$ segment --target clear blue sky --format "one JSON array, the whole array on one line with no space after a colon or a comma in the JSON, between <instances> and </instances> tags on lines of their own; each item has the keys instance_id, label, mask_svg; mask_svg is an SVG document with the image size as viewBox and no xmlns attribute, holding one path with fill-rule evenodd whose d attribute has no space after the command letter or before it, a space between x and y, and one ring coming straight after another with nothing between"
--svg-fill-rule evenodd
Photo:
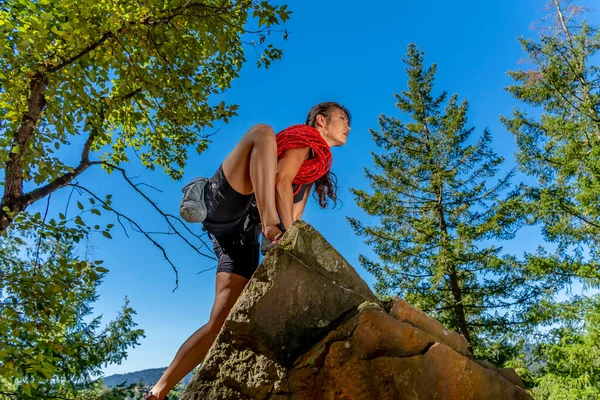
<instances>
[{"instance_id":1,"label":"clear blue sky","mask_svg":"<svg viewBox=\"0 0 600 400\"><path fill-rule=\"evenodd\" d=\"M347 190L351 187L368 188L362 168L372 166L370 151L375 149L367 129L377 127L377 116L383 113L400 116L396 110L393 94L405 89L407 80L401 60L409 43L414 42L425 52L426 63L438 63L436 91L447 90L470 102L469 123L476 126L478 135L486 126L492 130L496 152L506 158L506 170L514 166L514 139L499 122L499 115L508 115L516 104L503 88L512 82L505 72L517 68L524 57L516 37L536 35L529 27L546 14L543 0L522 0L488 1L472 0L450 1L443 0L374 2L293 0L288 3L293 13L286 27L290 32L289 40L283 43L283 58L267 70L255 68L256 58L252 51L247 53L248 62L224 99L240 105L239 116L220 128L208 150L200 156L192 155L187 167L184 182L198 175L210 176L246 130L255 123L268 123L277 131L295 123L302 123L309 108L317 102L333 100L346 105L353 113L352 131L345 147L334 149L333 169L339 180L339 197L344 202L341 208L320 210L314 200L309 201L304 218L323 234L358 271L371 286L374 280L358 264L358 254L373 254L352 231L346 221L346 216L365 217ZM172 293L175 276L159 250L140 235L130 231L130 239L115 227L112 241L96 234L91 241L94 253L110 270L99 290L100 297L95 306L95 313L104 315L105 322L114 317L127 295L137 313L136 320L147 335L121 365L111 365L104 370L107 375L168 365L178 348L189 335L207 321L214 294L215 270L198 275L198 271L213 267L215 263L197 255L178 240L167 237L159 238L179 268L180 282L178 290ZM99 170L90 170L79 180L101 193L114 193L115 207L133 216L149 231L163 226L156 214L115 175L108 177ZM161 173L151 173L133 164L129 167L130 175L140 175L139 180L159 187L163 193L148 191L166 211L177 214L182 182L172 182ZM522 231L517 239L505 245L505 250L518 254L535 249L541 241L536 229ZM598 14L595 10L587 17L597 22ZM34 210L43 208L45 203L35 205ZM73 149L73 158L78 158L78 151Z\"/></svg>"}]
</instances>

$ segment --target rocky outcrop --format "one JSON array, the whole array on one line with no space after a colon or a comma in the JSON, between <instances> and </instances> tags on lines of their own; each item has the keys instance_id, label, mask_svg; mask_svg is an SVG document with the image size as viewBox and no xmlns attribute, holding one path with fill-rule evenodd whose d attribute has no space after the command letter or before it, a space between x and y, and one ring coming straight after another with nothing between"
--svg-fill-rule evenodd
<instances>
[{"instance_id":1,"label":"rocky outcrop","mask_svg":"<svg viewBox=\"0 0 600 400\"><path fill-rule=\"evenodd\" d=\"M401 300L394 301L389 314L352 267L322 236L306 223L297 222L278 245L273 246L231 312L218 338L181 399L197 399L433 399L530 399L514 370L501 370L473 359L462 336L446 329L442 325Z\"/></svg>"},{"instance_id":2,"label":"rocky outcrop","mask_svg":"<svg viewBox=\"0 0 600 400\"><path fill-rule=\"evenodd\" d=\"M286 380L277 394L271 399L382 399L409 399L413 400L438 399L456 400L495 399L531 399L523 389L520 380L516 384L507 379L494 367L474 361L468 353L461 354L437 336L437 331L428 332L415 327L411 320L399 321L379 307L371 305L365 308L356 316L338 328L301 357L294 367L287 372Z\"/></svg>"}]
</instances>

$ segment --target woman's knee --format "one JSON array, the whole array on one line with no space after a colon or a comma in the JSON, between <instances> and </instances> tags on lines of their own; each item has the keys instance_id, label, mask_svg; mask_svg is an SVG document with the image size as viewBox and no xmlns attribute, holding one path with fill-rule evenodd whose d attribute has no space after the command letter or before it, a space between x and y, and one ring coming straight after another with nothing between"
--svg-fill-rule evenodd
<instances>
[{"instance_id":1,"label":"woman's knee","mask_svg":"<svg viewBox=\"0 0 600 400\"><path fill-rule=\"evenodd\" d=\"M273 141L275 144L275 132L271 126L264 124L255 124L251 129L249 133L251 134L253 141L257 142L258 141L268 141L266 142Z\"/></svg>"},{"instance_id":2,"label":"woman's knee","mask_svg":"<svg viewBox=\"0 0 600 400\"><path fill-rule=\"evenodd\" d=\"M216 338L216 337L220 331L224 324L226 317L216 316L210 319L205 325L210 335Z\"/></svg>"}]
</instances>

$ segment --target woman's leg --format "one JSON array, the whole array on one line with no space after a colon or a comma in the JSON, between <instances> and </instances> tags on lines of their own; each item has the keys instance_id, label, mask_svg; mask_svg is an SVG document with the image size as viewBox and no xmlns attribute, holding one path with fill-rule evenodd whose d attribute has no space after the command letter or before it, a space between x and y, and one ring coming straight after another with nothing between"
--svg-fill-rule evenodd
<instances>
[{"instance_id":1,"label":"woman's leg","mask_svg":"<svg viewBox=\"0 0 600 400\"><path fill-rule=\"evenodd\" d=\"M272 128L266 125L254 125L241 139L236 146L223 162L223 172L227 180L233 189L242 194L250 194L254 191L264 233L272 239L281 232L277 226L279 222L275 199L275 187L277 168L277 148L275 134Z\"/></svg>"},{"instance_id":2,"label":"woman's leg","mask_svg":"<svg viewBox=\"0 0 600 400\"><path fill-rule=\"evenodd\" d=\"M239 275L225 272L218 272L216 280L216 291L215 298L209 321L188 338L180 348L169 366L160 379L152 389L152 393L160 399L163 399L166 394L187 374L201 362L212 345L221 329L227 316L249 280Z\"/></svg>"}]
</instances>

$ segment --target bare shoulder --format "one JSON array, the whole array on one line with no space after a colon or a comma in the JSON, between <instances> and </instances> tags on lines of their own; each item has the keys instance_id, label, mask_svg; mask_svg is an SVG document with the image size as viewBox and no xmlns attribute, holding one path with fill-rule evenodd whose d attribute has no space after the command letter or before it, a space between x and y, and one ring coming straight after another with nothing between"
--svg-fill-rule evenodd
<instances>
[{"instance_id":1,"label":"bare shoulder","mask_svg":"<svg viewBox=\"0 0 600 400\"><path fill-rule=\"evenodd\" d=\"M291 182L298 172L304 161L308 158L309 152L309 147L289 149L282 153L279 159L277 173L277 177L278 181L287 181Z\"/></svg>"}]
</instances>

